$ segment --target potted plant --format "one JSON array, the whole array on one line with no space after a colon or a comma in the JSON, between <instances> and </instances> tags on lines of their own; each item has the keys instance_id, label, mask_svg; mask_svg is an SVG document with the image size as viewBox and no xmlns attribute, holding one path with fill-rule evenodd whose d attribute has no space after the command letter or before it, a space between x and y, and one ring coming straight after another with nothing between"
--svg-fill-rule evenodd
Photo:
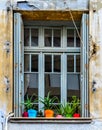
<instances>
[{"instance_id":1,"label":"potted plant","mask_svg":"<svg viewBox=\"0 0 102 130\"><path fill-rule=\"evenodd\" d=\"M56 105L55 114L56 112L56 118L62 118L64 114L64 108L63 104L60 103L57 107Z\"/></svg>"},{"instance_id":2,"label":"potted plant","mask_svg":"<svg viewBox=\"0 0 102 130\"><path fill-rule=\"evenodd\" d=\"M74 110L73 117L80 117L80 112L79 114L80 108L80 101L76 96L72 96L72 103Z\"/></svg>"},{"instance_id":3,"label":"potted plant","mask_svg":"<svg viewBox=\"0 0 102 130\"><path fill-rule=\"evenodd\" d=\"M33 99L34 93L30 98L27 94L27 99L23 102L20 104L24 105L24 109L25 109L24 113L21 115L24 117L36 117L37 115L37 110L35 110L34 103L36 103L38 101L36 100L33 101Z\"/></svg>"},{"instance_id":4,"label":"potted plant","mask_svg":"<svg viewBox=\"0 0 102 130\"><path fill-rule=\"evenodd\" d=\"M54 116L54 112L53 107L54 109L54 103L59 100L58 99L56 96L51 97L50 94L50 92L48 92L47 96L43 98L41 97L39 98L41 99L39 99L42 104L43 102L44 108L43 106L44 112L44 116L47 117L53 117Z\"/></svg>"},{"instance_id":5,"label":"potted plant","mask_svg":"<svg viewBox=\"0 0 102 130\"><path fill-rule=\"evenodd\" d=\"M73 108L71 103L66 103L64 106L64 111L63 115L66 117L72 117L74 112L74 108Z\"/></svg>"},{"instance_id":6,"label":"potted plant","mask_svg":"<svg viewBox=\"0 0 102 130\"><path fill-rule=\"evenodd\" d=\"M80 117L80 114L79 113L75 113L79 111L80 105L79 106L80 102L80 101L76 96L72 96L72 100L69 102L63 104L65 105L61 105L60 110L63 116L68 117Z\"/></svg>"}]
</instances>

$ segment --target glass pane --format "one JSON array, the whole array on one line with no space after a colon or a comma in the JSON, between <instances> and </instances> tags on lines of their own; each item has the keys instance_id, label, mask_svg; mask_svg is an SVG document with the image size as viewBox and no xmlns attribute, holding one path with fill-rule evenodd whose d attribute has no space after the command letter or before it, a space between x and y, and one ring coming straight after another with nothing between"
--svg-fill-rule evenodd
<instances>
[{"instance_id":1,"label":"glass pane","mask_svg":"<svg viewBox=\"0 0 102 130\"><path fill-rule=\"evenodd\" d=\"M45 72L52 72L52 60L51 55L45 55Z\"/></svg>"},{"instance_id":2,"label":"glass pane","mask_svg":"<svg viewBox=\"0 0 102 130\"><path fill-rule=\"evenodd\" d=\"M67 55L67 72L74 72L74 55Z\"/></svg>"},{"instance_id":3,"label":"glass pane","mask_svg":"<svg viewBox=\"0 0 102 130\"><path fill-rule=\"evenodd\" d=\"M25 28L24 31L24 46L29 46L29 29Z\"/></svg>"},{"instance_id":4,"label":"glass pane","mask_svg":"<svg viewBox=\"0 0 102 130\"><path fill-rule=\"evenodd\" d=\"M54 58L54 72L61 72L61 57L59 55L55 55Z\"/></svg>"},{"instance_id":5,"label":"glass pane","mask_svg":"<svg viewBox=\"0 0 102 130\"><path fill-rule=\"evenodd\" d=\"M75 96L80 97L80 75L78 74L67 74L67 101L71 99L72 96Z\"/></svg>"},{"instance_id":6,"label":"glass pane","mask_svg":"<svg viewBox=\"0 0 102 130\"><path fill-rule=\"evenodd\" d=\"M61 45L61 30L57 29L55 31L54 29L54 34L53 43L54 47L60 47Z\"/></svg>"},{"instance_id":7,"label":"glass pane","mask_svg":"<svg viewBox=\"0 0 102 130\"><path fill-rule=\"evenodd\" d=\"M25 72L30 71L30 60L29 56L30 58L29 54L25 54L24 57L24 70Z\"/></svg>"},{"instance_id":8,"label":"glass pane","mask_svg":"<svg viewBox=\"0 0 102 130\"><path fill-rule=\"evenodd\" d=\"M31 29L31 46L38 46L38 29Z\"/></svg>"},{"instance_id":9,"label":"glass pane","mask_svg":"<svg viewBox=\"0 0 102 130\"><path fill-rule=\"evenodd\" d=\"M31 55L31 71L34 72L38 72L38 55Z\"/></svg>"},{"instance_id":10,"label":"glass pane","mask_svg":"<svg viewBox=\"0 0 102 130\"><path fill-rule=\"evenodd\" d=\"M80 39L76 31L76 47L80 47ZM81 32L79 31L78 29L79 33Z\"/></svg>"},{"instance_id":11,"label":"glass pane","mask_svg":"<svg viewBox=\"0 0 102 130\"><path fill-rule=\"evenodd\" d=\"M29 73L27 74L25 74L24 77L24 98L26 101L27 95L30 97L33 95L34 95L32 100L34 103L34 99L37 99L38 97L38 73L31 73L33 74ZM38 104L37 103L33 106L36 106L36 109L38 109ZM35 95L36 95L36 96L35 97Z\"/></svg>"},{"instance_id":12,"label":"glass pane","mask_svg":"<svg viewBox=\"0 0 102 130\"><path fill-rule=\"evenodd\" d=\"M74 47L74 30L70 29L68 29L67 32L67 47Z\"/></svg>"},{"instance_id":13,"label":"glass pane","mask_svg":"<svg viewBox=\"0 0 102 130\"><path fill-rule=\"evenodd\" d=\"M45 29L44 32L44 37L45 47L51 47L52 45L52 30L50 29Z\"/></svg>"},{"instance_id":14,"label":"glass pane","mask_svg":"<svg viewBox=\"0 0 102 130\"><path fill-rule=\"evenodd\" d=\"M51 92L51 97L55 96L59 97L58 98L60 102L60 95L61 81L61 74L57 74L53 73L54 74L45 74L45 95L46 97L49 91ZM57 103L59 102L57 101L56 101Z\"/></svg>"},{"instance_id":15,"label":"glass pane","mask_svg":"<svg viewBox=\"0 0 102 130\"><path fill-rule=\"evenodd\" d=\"M76 55L76 72L80 72L80 55Z\"/></svg>"}]
</instances>

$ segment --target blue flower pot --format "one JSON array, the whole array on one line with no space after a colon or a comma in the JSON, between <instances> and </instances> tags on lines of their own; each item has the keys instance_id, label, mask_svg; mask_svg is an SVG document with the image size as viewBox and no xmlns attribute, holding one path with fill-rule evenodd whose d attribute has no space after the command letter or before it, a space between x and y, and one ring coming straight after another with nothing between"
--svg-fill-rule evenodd
<instances>
[{"instance_id":1,"label":"blue flower pot","mask_svg":"<svg viewBox=\"0 0 102 130\"><path fill-rule=\"evenodd\" d=\"M28 112L28 117L36 117L37 115L37 111L33 109L29 109Z\"/></svg>"}]
</instances>

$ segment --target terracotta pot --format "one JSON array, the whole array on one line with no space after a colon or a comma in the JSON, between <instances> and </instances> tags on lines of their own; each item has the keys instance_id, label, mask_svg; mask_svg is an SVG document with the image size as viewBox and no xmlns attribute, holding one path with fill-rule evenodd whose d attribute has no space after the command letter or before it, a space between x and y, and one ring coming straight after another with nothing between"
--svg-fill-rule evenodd
<instances>
[{"instance_id":1,"label":"terracotta pot","mask_svg":"<svg viewBox=\"0 0 102 130\"><path fill-rule=\"evenodd\" d=\"M45 110L44 113L45 117L53 117L54 115L54 111L49 109L47 110Z\"/></svg>"},{"instance_id":2,"label":"terracotta pot","mask_svg":"<svg viewBox=\"0 0 102 130\"><path fill-rule=\"evenodd\" d=\"M76 113L72 116L76 118L80 117L80 114L79 113Z\"/></svg>"}]
</instances>

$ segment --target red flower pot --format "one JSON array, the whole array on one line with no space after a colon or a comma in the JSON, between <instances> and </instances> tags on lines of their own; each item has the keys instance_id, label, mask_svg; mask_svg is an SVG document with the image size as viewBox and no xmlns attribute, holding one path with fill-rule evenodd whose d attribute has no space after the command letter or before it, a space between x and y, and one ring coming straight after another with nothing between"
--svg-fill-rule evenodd
<instances>
[{"instance_id":1,"label":"red flower pot","mask_svg":"<svg viewBox=\"0 0 102 130\"><path fill-rule=\"evenodd\" d=\"M24 117L28 117L28 112L23 112L22 116Z\"/></svg>"},{"instance_id":2,"label":"red flower pot","mask_svg":"<svg viewBox=\"0 0 102 130\"><path fill-rule=\"evenodd\" d=\"M72 116L76 118L80 117L80 114L79 113L76 113Z\"/></svg>"}]
</instances>

